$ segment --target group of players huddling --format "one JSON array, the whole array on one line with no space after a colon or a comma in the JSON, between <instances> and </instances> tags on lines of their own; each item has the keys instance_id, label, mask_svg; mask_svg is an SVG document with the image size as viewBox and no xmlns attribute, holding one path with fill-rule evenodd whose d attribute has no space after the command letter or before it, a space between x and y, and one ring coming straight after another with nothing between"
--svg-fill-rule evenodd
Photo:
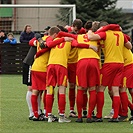
<instances>
[{"instance_id":1,"label":"group of players huddling","mask_svg":"<svg viewBox=\"0 0 133 133\"><path fill-rule=\"evenodd\" d=\"M44 34L42 38L39 33L36 33L34 38L30 40L29 44L31 47L24 61L23 72L24 77L23 83L28 85L32 91L29 100L29 105L28 103L30 114L28 119L35 121L43 121L47 120L49 122L57 121L61 123L64 122L71 122L71 120L67 118L65 114L66 98L66 89L69 89L68 97L69 97L70 112L69 117L77 118L75 122L82 123L85 116L87 123L98 122L103 122L102 114L103 110L104 102L104 91L107 86L112 100L112 104L113 114L108 121L111 122L128 121L128 106L131 111L131 116L130 120L133 120L133 75L133 55L131 51L132 47L129 36L123 33L121 27L116 24L109 24L105 21L97 22L87 21L83 29L82 22L79 18L73 21L72 26L68 26L64 27L59 25L51 27L48 31L48 34ZM58 110L59 118L55 117L52 113L53 104L54 100L54 90L58 88L57 94L58 100ZM43 114L40 110L40 104L41 98L44 104L44 109ZM132 98L132 103L128 98L126 90L128 88ZM104 55L104 62L105 63L101 64L101 50ZM76 102L77 112L74 111L75 101ZM96 116L94 116L94 110L96 107ZM29 61L31 63L25 63Z\"/></svg>"}]
</instances>

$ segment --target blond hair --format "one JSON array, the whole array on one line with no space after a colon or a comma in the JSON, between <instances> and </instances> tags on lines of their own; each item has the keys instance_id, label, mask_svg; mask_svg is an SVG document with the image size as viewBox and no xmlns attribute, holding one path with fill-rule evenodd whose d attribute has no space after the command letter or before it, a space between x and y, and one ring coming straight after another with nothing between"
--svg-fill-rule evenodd
<instances>
[{"instance_id":1,"label":"blond hair","mask_svg":"<svg viewBox=\"0 0 133 133\"><path fill-rule=\"evenodd\" d=\"M12 35L10 36L14 37L13 33L8 33L7 36Z\"/></svg>"}]
</instances>

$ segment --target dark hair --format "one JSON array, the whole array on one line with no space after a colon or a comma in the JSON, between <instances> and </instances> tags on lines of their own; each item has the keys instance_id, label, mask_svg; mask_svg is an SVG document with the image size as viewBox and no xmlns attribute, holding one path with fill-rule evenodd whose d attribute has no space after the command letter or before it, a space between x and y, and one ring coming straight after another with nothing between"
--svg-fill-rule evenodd
<instances>
[{"instance_id":1,"label":"dark hair","mask_svg":"<svg viewBox=\"0 0 133 133\"><path fill-rule=\"evenodd\" d=\"M47 26L43 29L47 31L52 27L48 26Z\"/></svg>"},{"instance_id":2,"label":"dark hair","mask_svg":"<svg viewBox=\"0 0 133 133\"><path fill-rule=\"evenodd\" d=\"M80 30L83 25L83 21L82 23L81 19L75 19L72 24L73 27L77 27L78 30Z\"/></svg>"},{"instance_id":3,"label":"dark hair","mask_svg":"<svg viewBox=\"0 0 133 133\"><path fill-rule=\"evenodd\" d=\"M78 34L76 32L72 31L68 33L74 34Z\"/></svg>"},{"instance_id":4,"label":"dark hair","mask_svg":"<svg viewBox=\"0 0 133 133\"><path fill-rule=\"evenodd\" d=\"M95 21L92 23L92 28L91 28L93 32L96 32L99 28L99 23L101 22Z\"/></svg>"},{"instance_id":5,"label":"dark hair","mask_svg":"<svg viewBox=\"0 0 133 133\"><path fill-rule=\"evenodd\" d=\"M28 24L24 26L24 32L26 32L27 28L27 27L31 27L32 26Z\"/></svg>"},{"instance_id":6,"label":"dark hair","mask_svg":"<svg viewBox=\"0 0 133 133\"><path fill-rule=\"evenodd\" d=\"M58 27L54 26L49 29L49 34L52 35L55 33L57 33L58 34L60 30Z\"/></svg>"},{"instance_id":7,"label":"dark hair","mask_svg":"<svg viewBox=\"0 0 133 133\"><path fill-rule=\"evenodd\" d=\"M6 32L4 30L0 30L0 32Z\"/></svg>"},{"instance_id":8,"label":"dark hair","mask_svg":"<svg viewBox=\"0 0 133 133\"><path fill-rule=\"evenodd\" d=\"M101 21L99 24L99 28L103 26L105 26L109 24L109 23L105 21Z\"/></svg>"},{"instance_id":9,"label":"dark hair","mask_svg":"<svg viewBox=\"0 0 133 133\"><path fill-rule=\"evenodd\" d=\"M64 27L61 25L57 25L57 26L61 31L68 32L68 30Z\"/></svg>"},{"instance_id":10,"label":"dark hair","mask_svg":"<svg viewBox=\"0 0 133 133\"><path fill-rule=\"evenodd\" d=\"M91 20L89 20L85 23L84 28L88 30L92 28L92 25L93 21Z\"/></svg>"}]
</instances>

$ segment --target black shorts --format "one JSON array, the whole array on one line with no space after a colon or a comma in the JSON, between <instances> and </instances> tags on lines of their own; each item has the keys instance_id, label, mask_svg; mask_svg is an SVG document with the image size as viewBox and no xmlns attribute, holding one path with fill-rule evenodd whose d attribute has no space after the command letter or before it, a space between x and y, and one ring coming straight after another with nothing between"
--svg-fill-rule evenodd
<instances>
[{"instance_id":1,"label":"black shorts","mask_svg":"<svg viewBox=\"0 0 133 133\"><path fill-rule=\"evenodd\" d=\"M31 66L30 66L27 64L23 63L23 84L27 84L25 85L30 86L32 85L31 80Z\"/></svg>"}]
</instances>

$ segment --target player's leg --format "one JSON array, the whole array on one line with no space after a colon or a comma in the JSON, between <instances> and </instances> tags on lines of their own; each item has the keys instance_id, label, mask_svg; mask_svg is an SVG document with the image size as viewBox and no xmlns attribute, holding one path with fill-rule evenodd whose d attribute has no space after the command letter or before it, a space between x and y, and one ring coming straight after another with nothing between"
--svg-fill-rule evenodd
<instances>
[{"instance_id":1,"label":"player's leg","mask_svg":"<svg viewBox=\"0 0 133 133\"><path fill-rule=\"evenodd\" d=\"M111 119L112 118L114 113L113 104L112 105L112 109L111 109L109 114L106 116L104 116L104 119ZM108 87L108 93L110 97L112 102L113 102L113 98L112 87Z\"/></svg>"},{"instance_id":2,"label":"player's leg","mask_svg":"<svg viewBox=\"0 0 133 133\"><path fill-rule=\"evenodd\" d=\"M33 114L31 102L32 89L31 84L31 69L30 71L31 68L32 67L27 64L23 63L23 84L26 84L27 86L26 101L28 106L29 112L29 120L32 120L34 114Z\"/></svg>"},{"instance_id":3,"label":"player's leg","mask_svg":"<svg viewBox=\"0 0 133 133\"><path fill-rule=\"evenodd\" d=\"M43 94L43 99L44 109L43 112L45 116L46 114L46 98L47 90L45 90Z\"/></svg>"},{"instance_id":4,"label":"player's leg","mask_svg":"<svg viewBox=\"0 0 133 133\"><path fill-rule=\"evenodd\" d=\"M47 89L46 102L46 118L48 115L48 122L53 122L52 114L53 102L54 91L54 87L52 86L48 86Z\"/></svg>"},{"instance_id":5,"label":"player's leg","mask_svg":"<svg viewBox=\"0 0 133 133\"><path fill-rule=\"evenodd\" d=\"M58 87L59 85L58 93L59 97L58 95L58 104L59 114L59 118L58 122L60 123L67 122L71 122L71 120L67 119L65 116L66 101L66 94L67 80L68 79L67 76L68 75L67 72L67 68L64 67L60 65L57 65L55 66L56 70L57 84Z\"/></svg>"},{"instance_id":6,"label":"player's leg","mask_svg":"<svg viewBox=\"0 0 133 133\"><path fill-rule=\"evenodd\" d=\"M87 123L89 123L93 122L92 115L93 110L95 109L96 103L96 87L95 86L93 87L89 87L88 92L89 90L89 94L88 107L88 112L87 119Z\"/></svg>"},{"instance_id":7,"label":"player's leg","mask_svg":"<svg viewBox=\"0 0 133 133\"><path fill-rule=\"evenodd\" d=\"M45 120L44 115L40 110L40 107L38 108L39 105L37 104L41 104L39 102L41 102L41 100L38 101L38 97L40 97L40 100L42 96L42 93L45 89L46 91L46 73L44 72L32 71L32 95L31 99L33 112L34 112L34 116L33 121L41 121Z\"/></svg>"},{"instance_id":8,"label":"player's leg","mask_svg":"<svg viewBox=\"0 0 133 133\"><path fill-rule=\"evenodd\" d=\"M32 109L31 99L32 91L32 87L30 86L28 86L28 89L26 95L26 99L29 110L29 120L33 120L32 119L34 115Z\"/></svg>"},{"instance_id":9,"label":"player's leg","mask_svg":"<svg viewBox=\"0 0 133 133\"><path fill-rule=\"evenodd\" d=\"M97 111L96 118L96 122L102 122L103 121L102 118L102 114L104 103L104 91L106 87L104 86L100 86L97 90L97 97L96 95L97 99Z\"/></svg>"},{"instance_id":10,"label":"player's leg","mask_svg":"<svg viewBox=\"0 0 133 133\"><path fill-rule=\"evenodd\" d=\"M38 111L38 102L37 98L38 100L39 91L37 90L32 89L32 94L31 98L32 108L34 115L33 120L38 120L39 116Z\"/></svg>"},{"instance_id":11,"label":"player's leg","mask_svg":"<svg viewBox=\"0 0 133 133\"><path fill-rule=\"evenodd\" d=\"M65 117L65 113L66 101L66 87L64 86L59 86L59 100L58 104L59 112L59 118L58 122L60 123L67 122L71 122L71 120L70 120Z\"/></svg>"},{"instance_id":12,"label":"player's leg","mask_svg":"<svg viewBox=\"0 0 133 133\"><path fill-rule=\"evenodd\" d=\"M77 89L76 104L77 105L78 119L75 121L81 123L83 122L82 118L82 114L83 102L83 95L85 90L80 86L78 86Z\"/></svg>"},{"instance_id":13,"label":"player's leg","mask_svg":"<svg viewBox=\"0 0 133 133\"><path fill-rule=\"evenodd\" d=\"M75 83L69 83L69 100L70 108L70 112L69 117L77 117L76 114L75 110L74 112L75 100L75 94L76 96L75 91L76 93L75 88Z\"/></svg>"},{"instance_id":14,"label":"player's leg","mask_svg":"<svg viewBox=\"0 0 133 133\"><path fill-rule=\"evenodd\" d=\"M86 59L81 59L83 60L78 61L77 65L76 78L76 83L78 87L77 88L76 102L78 115L78 119L75 121L80 123L83 122L82 117L83 102L84 92L85 92L85 88L87 88L87 77L86 79L88 63L86 63Z\"/></svg>"},{"instance_id":15,"label":"player's leg","mask_svg":"<svg viewBox=\"0 0 133 133\"><path fill-rule=\"evenodd\" d=\"M128 88L124 87L122 88L120 88L120 98L121 102L122 112L121 110L122 113L119 118L119 121L128 121L128 98L126 90Z\"/></svg>"},{"instance_id":16,"label":"player's leg","mask_svg":"<svg viewBox=\"0 0 133 133\"><path fill-rule=\"evenodd\" d=\"M104 103L104 93L105 89L108 84L109 80L107 77L108 72L107 68L109 67L106 67L106 64L104 64L101 69L100 72L100 79L101 83L99 87L96 88L97 94L96 96L97 100L97 105L96 112L97 110L96 117L95 121L98 122L102 122L103 121L102 118L102 114Z\"/></svg>"},{"instance_id":17,"label":"player's leg","mask_svg":"<svg viewBox=\"0 0 133 133\"><path fill-rule=\"evenodd\" d=\"M89 123L93 122L92 115L93 110L95 109L96 103L96 89L98 85L99 87L100 83L100 73L99 69L98 60L94 59L89 59L88 61L91 63L89 64L88 62L87 76L86 75L88 83L87 87L88 85L89 87L89 93L88 108L88 113L86 122Z\"/></svg>"},{"instance_id":18,"label":"player's leg","mask_svg":"<svg viewBox=\"0 0 133 133\"><path fill-rule=\"evenodd\" d=\"M83 118L86 118L87 116L87 106L88 100L87 89L84 90L83 99Z\"/></svg>"},{"instance_id":19,"label":"player's leg","mask_svg":"<svg viewBox=\"0 0 133 133\"><path fill-rule=\"evenodd\" d=\"M77 117L76 114L75 110L74 112L75 101L76 89L75 91L76 87L76 71L77 63L69 63L67 68L68 72L68 76L69 88L69 98L70 112L69 117Z\"/></svg>"},{"instance_id":20,"label":"player's leg","mask_svg":"<svg viewBox=\"0 0 133 133\"><path fill-rule=\"evenodd\" d=\"M37 101L38 99L38 113L39 115L42 114L41 104L43 91L40 91L38 97Z\"/></svg>"},{"instance_id":21,"label":"player's leg","mask_svg":"<svg viewBox=\"0 0 133 133\"><path fill-rule=\"evenodd\" d=\"M127 121L129 119L125 118L127 119L124 118L127 114L127 117L128 115L127 111L128 113L128 105L130 105L130 102L127 95L126 90L128 88L132 88L133 86L133 81L132 83L133 79L133 72L132 74L133 68L133 64L131 64L124 67L124 72L123 76L124 74L123 82L123 86L122 91L120 88L120 92L122 92L120 96L121 96L121 100L123 112L124 114L119 118L123 118L123 122L124 121ZM132 116L133 114L133 112L132 103L130 107L131 113ZM132 94L132 91L131 92Z\"/></svg>"},{"instance_id":22,"label":"player's leg","mask_svg":"<svg viewBox=\"0 0 133 133\"><path fill-rule=\"evenodd\" d=\"M119 122L118 116L120 107L120 98L119 89L120 91L119 87L121 84L121 82L123 78L123 71L124 69L123 64L110 64L110 69L112 73L112 76L110 73L110 78L113 78L112 83L113 84L108 86L112 86L113 98L113 103L114 113L113 117L108 121L111 122Z\"/></svg>"},{"instance_id":23,"label":"player's leg","mask_svg":"<svg viewBox=\"0 0 133 133\"><path fill-rule=\"evenodd\" d=\"M113 102L114 114L112 118L112 119L109 120L109 122L119 122L118 117L120 105L120 99L119 90L119 86L112 86L113 98Z\"/></svg>"},{"instance_id":24,"label":"player's leg","mask_svg":"<svg viewBox=\"0 0 133 133\"><path fill-rule=\"evenodd\" d=\"M56 80L55 70L55 66L53 65L49 65L47 71L47 75L46 80L47 78L46 83L47 81L46 85L47 83L47 87L46 102L46 116L48 116L48 122L52 122L52 113L53 101L54 97L53 99L54 95L54 86L56 86L56 82L57 78Z\"/></svg>"}]
</instances>

